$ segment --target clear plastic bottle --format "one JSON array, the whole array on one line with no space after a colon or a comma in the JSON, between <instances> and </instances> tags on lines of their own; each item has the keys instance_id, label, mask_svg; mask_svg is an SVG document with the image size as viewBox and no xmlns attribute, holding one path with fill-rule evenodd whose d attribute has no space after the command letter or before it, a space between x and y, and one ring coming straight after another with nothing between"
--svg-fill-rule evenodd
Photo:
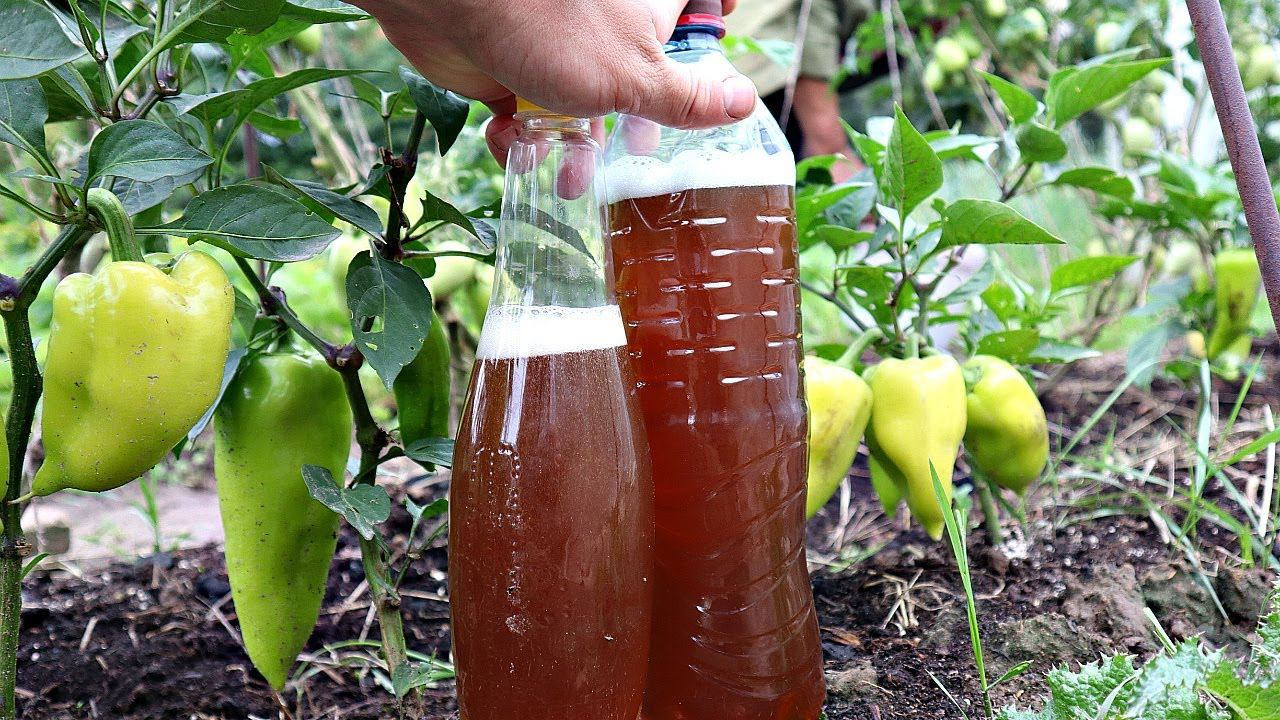
<instances>
[{"instance_id":1,"label":"clear plastic bottle","mask_svg":"<svg viewBox=\"0 0 1280 720\"><path fill-rule=\"evenodd\" d=\"M656 493L655 596L651 658L644 717L648 720L814 720L820 713L824 695L821 648L805 556L806 410L803 399L794 198L795 162L783 134L762 103L751 117L731 126L701 131L672 130L632 116L620 119L607 151L612 253L617 287L652 454ZM668 56L680 62L715 65L727 64L719 39L724 32L718 2L691 3L667 47Z\"/></svg>"},{"instance_id":2,"label":"clear plastic bottle","mask_svg":"<svg viewBox=\"0 0 1280 720\"><path fill-rule=\"evenodd\" d=\"M641 704L649 642L653 517L649 459L625 348L625 334L609 277L610 269L604 241L598 148L585 121L528 109L520 114L524 130L511 152L499 229L496 279L456 445L450 497L450 569L453 642L461 717L472 720L636 720Z\"/></svg>"}]
</instances>

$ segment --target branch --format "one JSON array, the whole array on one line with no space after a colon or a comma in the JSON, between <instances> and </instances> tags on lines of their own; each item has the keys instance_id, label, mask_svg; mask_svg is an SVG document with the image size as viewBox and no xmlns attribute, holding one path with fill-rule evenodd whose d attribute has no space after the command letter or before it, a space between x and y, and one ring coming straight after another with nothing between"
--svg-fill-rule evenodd
<instances>
[{"instance_id":1,"label":"branch","mask_svg":"<svg viewBox=\"0 0 1280 720\"><path fill-rule=\"evenodd\" d=\"M1252 118L1219 0L1187 0L1187 6L1233 169L1247 222L1261 270L1273 318L1280 324L1280 217Z\"/></svg>"},{"instance_id":2,"label":"branch","mask_svg":"<svg viewBox=\"0 0 1280 720\"><path fill-rule=\"evenodd\" d=\"M404 258L402 233L406 225L404 215L405 191L416 171L418 152L425 129L426 116L420 111L417 112L404 149L399 157L395 156L390 149L385 149L383 160L388 169L388 179L392 194L385 236L385 243L381 252L382 256L388 260L399 261Z\"/></svg>"}]
</instances>

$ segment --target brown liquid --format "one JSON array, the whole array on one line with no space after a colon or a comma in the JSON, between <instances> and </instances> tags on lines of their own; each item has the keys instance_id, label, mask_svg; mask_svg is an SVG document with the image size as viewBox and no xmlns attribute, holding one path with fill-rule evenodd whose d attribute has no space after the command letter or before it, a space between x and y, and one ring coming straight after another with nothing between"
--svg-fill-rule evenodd
<instances>
[{"instance_id":1,"label":"brown liquid","mask_svg":"<svg viewBox=\"0 0 1280 720\"><path fill-rule=\"evenodd\" d=\"M801 383L796 246L792 188L774 186L706 189L618 202L611 206L612 246L619 302L625 320L653 462L657 524L653 637L644 716L650 720L815 720L824 698L821 649L805 558L804 525L806 458L806 414Z\"/></svg>"},{"instance_id":2,"label":"brown liquid","mask_svg":"<svg viewBox=\"0 0 1280 720\"><path fill-rule=\"evenodd\" d=\"M449 555L454 647L461 720L636 720L641 705L649 643L652 554L652 493L647 448L635 403L632 378L621 347L518 359L483 360L477 363L456 447L451 490Z\"/></svg>"}]
</instances>

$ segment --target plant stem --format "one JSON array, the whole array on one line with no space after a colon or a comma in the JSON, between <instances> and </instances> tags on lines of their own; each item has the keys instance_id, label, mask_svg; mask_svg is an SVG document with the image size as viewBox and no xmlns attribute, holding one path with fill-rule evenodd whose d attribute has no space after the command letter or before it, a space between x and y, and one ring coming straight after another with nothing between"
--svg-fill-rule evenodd
<instances>
[{"instance_id":1,"label":"plant stem","mask_svg":"<svg viewBox=\"0 0 1280 720\"><path fill-rule=\"evenodd\" d=\"M0 537L0 720L16 720L16 690L17 658L21 617L21 581L23 558L30 553L30 547L22 535L21 526L22 505L12 502L21 496L24 464L38 399L42 393L43 381L36 360L29 316L29 309L42 284L69 249L88 238L94 230L86 224L65 226L55 240L19 280L0 277L8 282L0 283L0 318L4 325L13 376L13 392L5 425L9 454L9 470L0 517L3 521L3 533Z\"/></svg>"},{"instance_id":2,"label":"plant stem","mask_svg":"<svg viewBox=\"0 0 1280 720\"><path fill-rule=\"evenodd\" d=\"M979 494L979 498L984 517L984 523L989 543L994 547L1001 545L1004 541L999 515L994 493L996 492L993 481L977 468L971 466L971 475Z\"/></svg>"},{"instance_id":3,"label":"plant stem","mask_svg":"<svg viewBox=\"0 0 1280 720\"><path fill-rule=\"evenodd\" d=\"M388 169L388 179L392 194L385 236L385 245L382 251L383 257L389 260L398 261L404 258L402 233L406 224L403 211L406 189L416 171L418 150L425 130L426 117L420 110L415 116L404 150L398 158L389 149L385 150L383 160Z\"/></svg>"},{"instance_id":4,"label":"plant stem","mask_svg":"<svg viewBox=\"0 0 1280 720\"><path fill-rule=\"evenodd\" d=\"M1241 78L1219 0L1187 0L1187 5L1208 82L1222 129L1248 226L1261 269L1273 319L1280 323L1280 215Z\"/></svg>"}]
</instances>

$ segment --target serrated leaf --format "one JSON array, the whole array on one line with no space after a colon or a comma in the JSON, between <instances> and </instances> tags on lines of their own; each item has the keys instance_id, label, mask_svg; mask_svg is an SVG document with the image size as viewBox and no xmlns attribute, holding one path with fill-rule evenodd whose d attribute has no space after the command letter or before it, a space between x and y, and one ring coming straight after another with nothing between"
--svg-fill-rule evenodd
<instances>
[{"instance_id":1,"label":"serrated leaf","mask_svg":"<svg viewBox=\"0 0 1280 720\"><path fill-rule=\"evenodd\" d=\"M1039 103L1033 95L1017 85L991 73L979 71L1002 101L1009 116L1016 123L1024 123L1034 117L1038 109Z\"/></svg>"},{"instance_id":2,"label":"serrated leaf","mask_svg":"<svg viewBox=\"0 0 1280 720\"><path fill-rule=\"evenodd\" d=\"M1023 216L1008 205L997 201L973 199L960 199L947 206L942 219L942 235L939 248L973 244L1064 244L1064 241Z\"/></svg>"},{"instance_id":3,"label":"serrated leaf","mask_svg":"<svg viewBox=\"0 0 1280 720\"><path fill-rule=\"evenodd\" d=\"M199 42L220 43L236 33L254 34L267 28L276 22L284 4L283 0L192 0L177 17L177 24L173 33L166 33L173 41L162 44L166 47L174 44Z\"/></svg>"},{"instance_id":4,"label":"serrated leaf","mask_svg":"<svg viewBox=\"0 0 1280 720\"><path fill-rule=\"evenodd\" d=\"M1280 720L1280 685L1265 686L1251 682L1243 681L1237 676L1231 663L1223 662L1206 681L1206 688L1232 710L1236 720Z\"/></svg>"},{"instance_id":5,"label":"serrated leaf","mask_svg":"<svg viewBox=\"0 0 1280 720\"><path fill-rule=\"evenodd\" d=\"M44 124L48 118L48 106L39 81L35 79L21 79L0 82L0 141L14 145L35 157L47 159Z\"/></svg>"},{"instance_id":6,"label":"serrated leaf","mask_svg":"<svg viewBox=\"0 0 1280 720\"><path fill-rule=\"evenodd\" d=\"M896 116L889 142L885 150L880 180L881 192L891 201L903 220L928 197L941 188L943 180L942 163L927 141L914 127L900 108L895 108Z\"/></svg>"},{"instance_id":7,"label":"serrated leaf","mask_svg":"<svg viewBox=\"0 0 1280 720\"><path fill-rule=\"evenodd\" d=\"M208 155L189 144L186 140L163 124L144 120L125 120L111 125L95 136L89 150L86 174L89 182L104 176L130 179L146 183L169 177L189 175L206 167L213 162Z\"/></svg>"},{"instance_id":8,"label":"serrated leaf","mask_svg":"<svg viewBox=\"0 0 1280 720\"><path fill-rule=\"evenodd\" d=\"M1100 167L1081 167L1064 171L1053 180L1051 184L1056 185L1077 187L1091 190L1098 193L1127 200L1133 197L1135 193L1134 184L1129 178L1119 174L1110 168Z\"/></svg>"},{"instance_id":9,"label":"serrated leaf","mask_svg":"<svg viewBox=\"0 0 1280 720\"><path fill-rule=\"evenodd\" d=\"M0 80L30 78L56 68L81 56L85 51L66 34L56 15L46 7L30 0L0 0Z\"/></svg>"},{"instance_id":10,"label":"serrated leaf","mask_svg":"<svg viewBox=\"0 0 1280 720\"><path fill-rule=\"evenodd\" d=\"M1038 123L1029 123L1020 128L1016 137L1016 143L1025 160L1037 162L1056 162L1066 157L1068 150L1067 145L1059 133Z\"/></svg>"},{"instance_id":11,"label":"serrated leaf","mask_svg":"<svg viewBox=\"0 0 1280 720\"><path fill-rule=\"evenodd\" d=\"M452 462L454 450L454 441L449 438L424 438L413 443L404 449L406 456L421 464L428 464L447 468L452 466Z\"/></svg>"},{"instance_id":12,"label":"serrated leaf","mask_svg":"<svg viewBox=\"0 0 1280 720\"><path fill-rule=\"evenodd\" d=\"M347 301L356 345L368 363L377 373L389 390L403 367L413 361L421 350L432 321L433 308L430 293L419 275L412 269L364 251L354 257L349 266L346 278Z\"/></svg>"},{"instance_id":13,"label":"serrated leaf","mask_svg":"<svg viewBox=\"0 0 1280 720\"><path fill-rule=\"evenodd\" d=\"M168 234L193 238L214 244L240 256L279 262L293 262L316 257L341 233L284 192L264 185L242 184L218 188L202 193L191 200L179 219L157 228L138 228L139 234Z\"/></svg>"},{"instance_id":14,"label":"serrated leaf","mask_svg":"<svg viewBox=\"0 0 1280 720\"><path fill-rule=\"evenodd\" d=\"M452 146L465 125L470 108L470 102L455 93L437 87L409 68L401 66L400 74L417 109L423 113L435 131L440 154L445 155Z\"/></svg>"},{"instance_id":15,"label":"serrated leaf","mask_svg":"<svg viewBox=\"0 0 1280 720\"><path fill-rule=\"evenodd\" d=\"M359 535L368 541L373 539L375 526L388 520L391 509L391 501L385 490L379 486L363 484L348 488L341 486L327 468L313 465L304 465L302 469L303 478L312 497L344 518Z\"/></svg>"},{"instance_id":16,"label":"serrated leaf","mask_svg":"<svg viewBox=\"0 0 1280 720\"><path fill-rule=\"evenodd\" d=\"M1054 269L1051 275L1051 291L1055 293L1066 289L1091 285L1112 278L1138 260L1137 256L1118 256L1104 255L1098 256L1077 258L1061 265Z\"/></svg>"},{"instance_id":17,"label":"serrated leaf","mask_svg":"<svg viewBox=\"0 0 1280 720\"><path fill-rule=\"evenodd\" d=\"M1069 68L1059 71L1052 79L1045 98L1049 113L1055 124L1059 126L1078 117L1126 91L1135 83L1150 73L1167 65L1170 59L1159 59L1110 62L1081 69Z\"/></svg>"}]
</instances>

